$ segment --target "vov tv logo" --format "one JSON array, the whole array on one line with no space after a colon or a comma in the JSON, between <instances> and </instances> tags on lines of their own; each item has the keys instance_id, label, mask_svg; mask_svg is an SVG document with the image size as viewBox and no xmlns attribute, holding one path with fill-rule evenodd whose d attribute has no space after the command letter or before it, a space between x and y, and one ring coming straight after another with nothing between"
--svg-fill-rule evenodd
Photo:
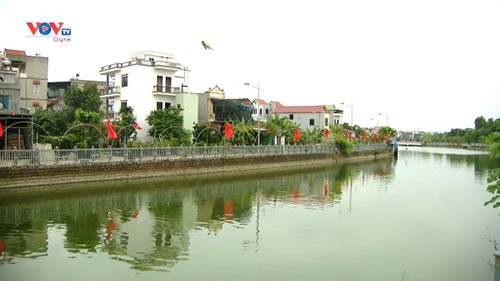
<instances>
[{"instance_id":1,"label":"vov tv logo","mask_svg":"<svg viewBox=\"0 0 500 281\"><path fill-rule=\"evenodd\" d=\"M70 42L71 40L72 31L71 28L63 28L64 22L26 22L30 31L32 35L27 37L46 37L53 38L53 42Z\"/></svg>"}]
</instances>

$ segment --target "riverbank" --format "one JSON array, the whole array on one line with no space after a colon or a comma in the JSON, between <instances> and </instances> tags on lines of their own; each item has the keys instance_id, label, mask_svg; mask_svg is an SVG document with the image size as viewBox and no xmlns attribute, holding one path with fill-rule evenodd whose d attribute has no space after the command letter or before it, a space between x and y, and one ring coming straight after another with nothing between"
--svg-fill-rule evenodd
<instances>
[{"instance_id":1,"label":"riverbank","mask_svg":"<svg viewBox=\"0 0 500 281\"><path fill-rule=\"evenodd\" d=\"M68 165L53 165L33 167L0 167L0 176L2 180L0 184L0 189L8 189L81 183L153 178L184 176L205 174L228 173L247 171L295 168L305 166L321 165L368 161L389 157L393 155L385 151L356 152L346 156L335 154L291 155L281 155L244 158L224 157L215 157L208 159L175 159L141 162L95 163Z\"/></svg>"}]
</instances>

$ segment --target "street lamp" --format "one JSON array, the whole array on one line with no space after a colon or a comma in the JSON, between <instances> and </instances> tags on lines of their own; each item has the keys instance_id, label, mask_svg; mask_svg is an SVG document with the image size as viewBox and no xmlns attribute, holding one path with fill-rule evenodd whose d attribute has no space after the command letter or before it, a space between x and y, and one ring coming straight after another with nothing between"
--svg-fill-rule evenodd
<instances>
[{"instance_id":1,"label":"street lamp","mask_svg":"<svg viewBox=\"0 0 500 281\"><path fill-rule=\"evenodd\" d=\"M354 124L353 123L353 113L354 109L353 104L349 105L344 103L345 102L341 102L342 105L346 105L346 106L350 107L351 111L351 129L352 129Z\"/></svg>"},{"instance_id":2,"label":"street lamp","mask_svg":"<svg viewBox=\"0 0 500 281\"><path fill-rule=\"evenodd\" d=\"M246 86L250 86L256 89L257 89L258 93L257 102L257 122L258 130L257 141L257 145L260 146L260 122L261 118L260 103L260 93L261 89L263 91L260 87L260 84L257 84L257 86L254 86L249 83L245 82L244 85Z\"/></svg>"},{"instance_id":3,"label":"street lamp","mask_svg":"<svg viewBox=\"0 0 500 281\"><path fill-rule=\"evenodd\" d=\"M378 113L378 115L384 116L386 119L386 127L388 127L388 115L385 115L381 113Z\"/></svg>"}]
</instances>

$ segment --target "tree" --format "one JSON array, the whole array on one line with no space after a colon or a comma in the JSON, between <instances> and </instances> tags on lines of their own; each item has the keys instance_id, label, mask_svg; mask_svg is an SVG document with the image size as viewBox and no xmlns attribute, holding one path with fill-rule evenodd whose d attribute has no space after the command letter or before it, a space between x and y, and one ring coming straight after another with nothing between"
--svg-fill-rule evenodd
<instances>
[{"instance_id":1,"label":"tree","mask_svg":"<svg viewBox=\"0 0 500 281\"><path fill-rule=\"evenodd\" d=\"M234 142L238 145L257 145L257 133L258 133L255 126L255 122L252 120L246 121L242 118L241 120L234 124L233 125L234 134L233 138Z\"/></svg>"},{"instance_id":2,"label":"tree","mask_svg":"<svg viewBox=\"0 0 500 281\"><path fill-rule=\"evenodd\" d=\"M71 85L64 94L64 102L66 106L75 110L79 108L85 111L94 112L99 112L102 101L101 101L99 93L96 84L92 83L86 83L82 89L76 85Z\"/></svg>"},{"instance_id":3,"label":"tree","mask_svg":"<svg viewBox=\"0 0 500 281\"><path fill-rule=\"evenodd\" d=\"M485 206L493 203L493 207L496 208L500 206L500 168L495 168L492 172L488 179L489 187L488 185L487 191L493 194L493 197L485 203ZM500 157L500 132L496 132L489 135L487 139L491 153L491 158L496 158Z\"/></svg>"},{"instance_id":4,"label":"tree","mask_svg":"<svg viewBox=\"0 0 500 281\"><path fill-rule=\"evenodd\" d=\"M115 128L118 134L118 141L123 140L127 144L128 139L132 138L132 139L136 140L137 133L136 129L132 125L136 120L133 113L134 111L130 105L125 107L121 107L118 113L120 119L114 122Z\"/></svg>"},{"instance_id":5,"label":"tree","mask_svg":"<svg viewBox=\"0 0 500 281\"><path fill-rule=\"evenodd\" d=\"M155 138L159 139L160 137L162 141L164 141L166 145L178 146L183 145L191 145L190 135L191 136L190 132L183 128L183 123L182 108L176 107L169 107L162 110L156 110L151 112L146 118L146 120L150 126L148 133Z\"/></svg>"},{"instance_id":6,"label":"tree","mask_svg":"<svg viewBox=\"0 0 500 281\"><path fill-rule=\"evenodd\" d=\"M299 129L298 125L286 117L279 117L278 115L274 115L269 117L267 121L264 125L265 131L261 134L266 138L270 138L274 139L275 136L280 136L285 138L285 143L289 144L294 142L293 137L293 133L295 128Z\"/></svg>"}]
</instances>

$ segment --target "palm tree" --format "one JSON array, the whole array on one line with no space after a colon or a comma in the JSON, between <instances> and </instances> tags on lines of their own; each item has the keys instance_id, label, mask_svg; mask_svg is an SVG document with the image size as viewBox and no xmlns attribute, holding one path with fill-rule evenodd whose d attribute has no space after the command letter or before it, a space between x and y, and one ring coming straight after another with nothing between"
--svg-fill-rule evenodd
<instances>
[{"instance_id":1,"label":"palm tree","mask_svg":"<svg viewBox=\"0 0 500 281\"><path fill-rule=\"evenodd\" d=\"M257 136L257 132L255 126L255 121L251 120L246 121L242 118L241 120L234 124L233 125L233 136L235 144L240 145L251 145L256 144Z\"/></svg>"}]
</instances>

